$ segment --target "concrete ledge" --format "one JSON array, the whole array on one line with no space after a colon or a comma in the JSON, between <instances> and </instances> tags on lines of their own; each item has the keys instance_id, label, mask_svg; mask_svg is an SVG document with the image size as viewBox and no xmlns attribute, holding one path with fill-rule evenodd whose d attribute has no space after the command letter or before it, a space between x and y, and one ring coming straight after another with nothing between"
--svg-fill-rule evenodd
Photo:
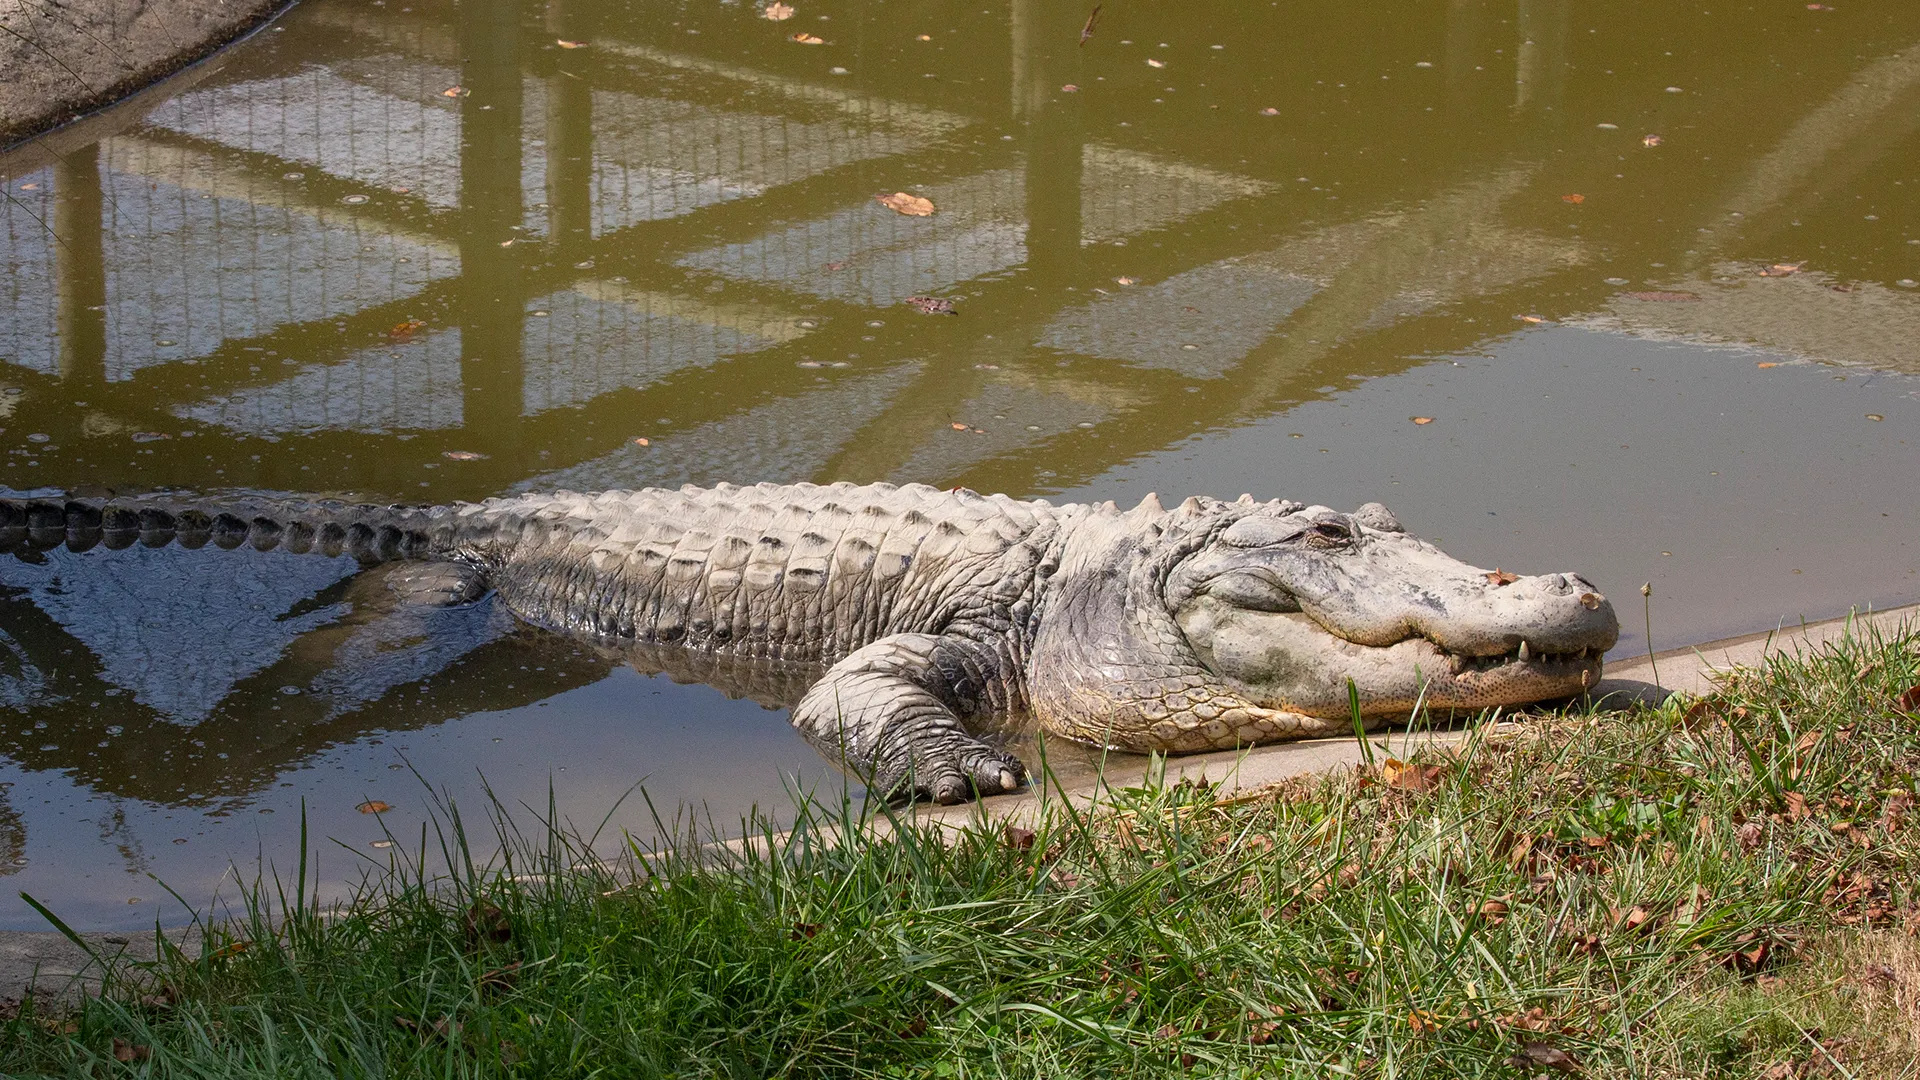
<instances>
[{"instance_id":1,"label":"concrete ledge","mask_svg":"<svg viewBox=\"0 0 1920 1080\"><path fill-rule=\"evenodd\" d=\"M267 20L289 5L292 0L0 0L0 148L66 123L128 95L204 57Z\"/></svg>"}]
</instances>

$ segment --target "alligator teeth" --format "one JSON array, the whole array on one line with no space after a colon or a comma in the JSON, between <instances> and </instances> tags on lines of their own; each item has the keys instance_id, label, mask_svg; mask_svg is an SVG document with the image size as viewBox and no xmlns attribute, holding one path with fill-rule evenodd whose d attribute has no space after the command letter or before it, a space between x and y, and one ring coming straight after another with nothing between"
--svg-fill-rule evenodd
<instances>
[{"instance_id":1,"label":"alligator teeth","mask_svg":"<svg viewBox=\"0 0 1920 1080\"><path fill-rule=\"evenodd\" d=\"M1531 657L1530 649L1528 643L1523 640L1520 644L1518 650L1518 659L1523 662L1528 661Z\"/></svg>"}]
</instances>

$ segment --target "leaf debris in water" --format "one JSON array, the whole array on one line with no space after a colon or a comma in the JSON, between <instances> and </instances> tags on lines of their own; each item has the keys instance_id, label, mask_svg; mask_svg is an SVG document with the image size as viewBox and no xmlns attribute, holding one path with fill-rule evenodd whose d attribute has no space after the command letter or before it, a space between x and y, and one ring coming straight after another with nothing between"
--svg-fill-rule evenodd
<instances>
[{"instance_id":1,"label":"leaf debris in water","mask_svg":"<svg viewBox=\"0 0 1920 1080\"><path fill-rule=\"evenodd\" d=\"M919 217L930 216L935 212L935 207L931 200L901 192L896 192L889 195L875 195L876 201L902 215Z\"/></svg>"}]
</instances>

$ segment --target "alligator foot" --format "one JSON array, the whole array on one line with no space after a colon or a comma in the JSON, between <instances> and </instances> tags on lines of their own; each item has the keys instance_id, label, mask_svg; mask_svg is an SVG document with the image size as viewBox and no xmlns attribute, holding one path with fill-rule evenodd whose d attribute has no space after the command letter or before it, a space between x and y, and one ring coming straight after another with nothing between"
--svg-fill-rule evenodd
<instances>
[{"instance_id":1,"label":"alligator foot","mask_svg":"<svg viewBox=\"0 0 1920 1080\"><path fill-rule=\"evenodd\" d=\"M893 803L929 801L944 805L1015 791L1026 783L1026 770L1018 758L956 729L944 727L910 733L888 746L890 760L878 763L870 789Z\"/></svg>"},{"instance_id":2,"label":"alligator foot","mask_svg":"<svg viewBox=\"0 0 1920 1080\"><path fill-rule=\"evenodd\" d=\"M458 562L419 561L399 564L386 573L386 585L405 603L425 607L449 607L471 602L486 594L488 586L484 573L475 568Z\"/></svg>"}]
</instances>

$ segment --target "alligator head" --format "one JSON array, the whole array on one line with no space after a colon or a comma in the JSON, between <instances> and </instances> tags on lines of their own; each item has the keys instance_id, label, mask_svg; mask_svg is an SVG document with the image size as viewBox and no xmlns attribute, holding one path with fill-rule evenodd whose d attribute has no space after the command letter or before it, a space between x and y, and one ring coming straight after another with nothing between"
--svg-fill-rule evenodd
<instances>
[{"instance_id":1,"label":"alligator head","mask_svg":"<svg viewBox=\"0 0 1920 1080\"><path fill-rule=\"evenodd\" d=\"M1102 728L1078 727L1089 740L1121 747L1152 743L1188 750L1351 729L1351 692L1370 725L1407 717L1417 704L1442 713L1573 697L1599 680L1603 654L1619 637L1615 611L1597 589L1576 574L1522 576L1467 565L1405 532L1383 505L1369 504L1349 514L1291 503L1190 503L1169 515L1151 500L1128 517L1137 530L1129 555L1108 548L1106 567L1131 559L1124 609L1085 610L1073 621L1098 647L1074 657L1086 678L1073 700L1038 701L1052 714L1064 708L1116 716ZM1139 526L1157 535L1142 544Z\"/></svg>"}]
</instances>

